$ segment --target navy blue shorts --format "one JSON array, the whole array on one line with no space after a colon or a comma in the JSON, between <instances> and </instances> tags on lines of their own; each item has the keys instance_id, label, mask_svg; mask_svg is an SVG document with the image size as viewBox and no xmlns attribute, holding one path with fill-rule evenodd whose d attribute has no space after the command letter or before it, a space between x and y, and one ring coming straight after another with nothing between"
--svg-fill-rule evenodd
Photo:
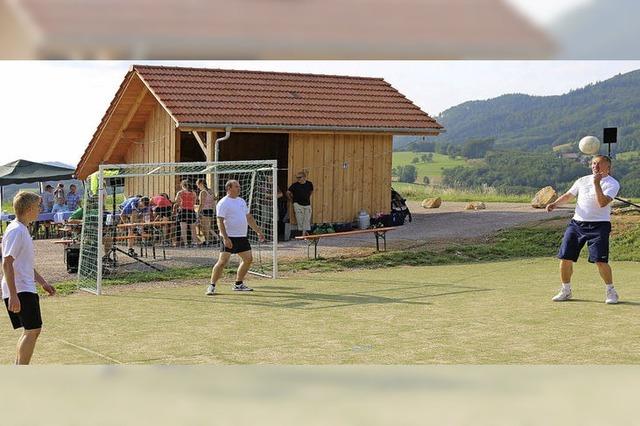
<instances>
[{"instance_id":1,"label":"navy blue shorts","mask_svg":"<svg viewBox=\"0 0 640 426\"><path fill-rule=\"evenodd\" d=\"M577 263L580 252L586 243L588 247L589 254L588 261L591 263L599 262L608 263L609 249L609 235L611 231L611 222L581 222L572 219L566 229L560 249L557 257L560 259L570 260Z\"/></svg>"}]
</instances>

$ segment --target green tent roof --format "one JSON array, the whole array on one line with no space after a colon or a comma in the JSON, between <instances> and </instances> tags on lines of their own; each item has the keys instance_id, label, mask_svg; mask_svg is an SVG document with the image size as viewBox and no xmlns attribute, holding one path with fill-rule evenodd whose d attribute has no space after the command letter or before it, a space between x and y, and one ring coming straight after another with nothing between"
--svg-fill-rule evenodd
<instances>
[{"instance_id":1,"label":"green tent roof","mask_svg":"<svg viewBox=\"0 0 640 426\"><path fill-rule=\"evenodd\" d=\"M0 186L4 186L14 184L28 183L55 180L64 180L73 178L75 170L70 168L55 166L23 160L17 160L10 163L0 166Z\"/></svg>"}]
</instances>

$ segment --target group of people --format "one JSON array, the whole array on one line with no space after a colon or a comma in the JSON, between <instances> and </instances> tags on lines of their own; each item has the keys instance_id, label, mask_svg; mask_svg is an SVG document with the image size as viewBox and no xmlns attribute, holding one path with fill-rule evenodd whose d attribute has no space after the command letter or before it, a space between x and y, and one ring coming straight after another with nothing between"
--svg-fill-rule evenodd
<instances>
[{"instance_id":1,"label":"group of people","mask_svg":"<svg viewBox=\"0 0 640 426\"><path fill-rule=\"evenodd\" d=\"M54 213L70 211L76 211L80 204L80 195L77 191L77 187L75 184L71 184L69 188L69 192L65 193L64 184L62 183L58 183L55 188L49 184L45 186L42 196L42 200L41 213Z\"/></svg>"},{"instance_id":2,"label":"group of people","mask_svg":"<svg viewBox=\"0 0 640 426\"><path fill-rule=\"evenodd\" d=\"M570 300L572 296L571 279L574 264L578 259L581 249L587 244L589 251L589 262L595 263L606 288L605 303L610 304L618 303L619 298L613 284L612 272L609 263L609 235L611 231L610 213L611 203L619 191L619 184L610 174L612 160L608 157L599 155L594 158L591 164L592 174L577 180L568 192L547 207L549 212L577 196L575 213L567 228L558 254L562 287L553 300L558 302ZM14 197L13 204L16 218L7 228L2 241L2 295L13 329L25 328L17 343L16 364L29 364L42 325L42 321L36 284L40 284L46 293L53 296L57 291L34 269L34 246L27 226L36 219L41 209L42 198L30 192L21 191ZM216 286L231 255L238 254L241 259L233 286L233 291L253 291L243 281L252 261L251 246L247 237L248 226L253 229L262 242L266 238L250 213L247 203L240 196L240 184L235 180L230 180L225 183L226 196L217 202L215 209L220 236L223 242L218 260L212 270L211 279L204 294L211 296L215 294ZM155 214L164 215L178 211L180 224L191 225L196 219L195 207L198 203L200 217L211 217L207 210L213 210L213 201L204 181L197 184L202 188L197 201L187 181L182 181L182 188L176 195L176 207L159 199L153 202L147 197L137 197L127 200L123 209L123 216L155 205ZM306 176L300 172L297 176L299 185L306 189L308 197L299 199L300 186L291 186L288 194L300 207L294 207L306 215L309 209L303 203L309 199L313 190L311 185L306 185ZM166 194L161 195L169 201Z\"/></svg>"},{"instance_id":3,"label":"group of people","mask_svg":"<svg viewBox=\"0 0 640 426\"><path fill-rule=\"evenodd\" d=\"M197 193L193 190L192 185L188 180L182 180L180 184L181 188L176 194L173 202L165 192L152 197L138 195L128 198L120 205L121 223L155 222L172 222L170 223L163 223L162 228L167 241L177 246L210 246L216 242L216 236L213 225L213 218L215 214L215 196L208 186L205 179L198 179L196 185L198 189ZM133 252L133 240L129 239L129 251ZM130 228L130 233L133 234L133 228ZM175 223L176 228L174 233L173 227ZM201 241L198 235L202 237Z\"/></svg>"}]
</instances>

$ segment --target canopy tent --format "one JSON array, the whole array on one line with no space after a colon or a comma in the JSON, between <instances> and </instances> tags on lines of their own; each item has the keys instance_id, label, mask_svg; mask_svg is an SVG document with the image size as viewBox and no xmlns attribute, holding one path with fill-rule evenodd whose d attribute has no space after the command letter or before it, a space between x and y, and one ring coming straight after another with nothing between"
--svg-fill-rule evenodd
<instances>
[{"instance_id":1,"label":"canopy tent","mask_svg":"<svg viewBox=\"0 0 640 426\"><path fill-rule=\"evenodd\" d=\"M28 161L20 159L6 164L0 167L0 214L2 213L3 191L3 186L14 184L41 182L52 180L63 180L72 179L75 172L75 170L71 168L62 167ZM0 233L2 230L2 221L0 221Z\"/></svg>"},{"instance_id":2,"label":"canopy tent","mask_svg":"<svg viewBox=\"0 0 640 426\"><path fill-rule=\"evenodd\" d=\"M72 179L75 172L75 169L33 162L25 160L16 160L0 167L0 186L4 186L12 184L17 184L48 181L51 180L63 180Z\"/></svg>"}]
</instances>

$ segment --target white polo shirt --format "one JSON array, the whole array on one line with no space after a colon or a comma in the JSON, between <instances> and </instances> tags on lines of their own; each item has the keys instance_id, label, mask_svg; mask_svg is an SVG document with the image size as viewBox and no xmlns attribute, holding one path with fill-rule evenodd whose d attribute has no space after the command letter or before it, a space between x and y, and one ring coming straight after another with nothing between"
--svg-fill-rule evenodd
<instances>
[{"instance_id":1,"label":"white polo shirt","mask_svg":"<svg viewBox=\"0 0 640 426\"><path fill-rule=\"evenodd\" d=\"M224 223L228 237L247 237L248 227L247 216L249 213L249 209L245 200L239 197L233 198L225 196L216 204L216 216L224 219Z\"/></svg>"},{"instance_id":2,"label":"white polo shirt","mask_svg":"<svg viewBox=\"0 0 640 426\"><path fill-rule=\"evenodd\" d=\"M35 255L33 242L31 236L27 227L16 219L8 225L3 237L2 244L2 255L3 259L10 256L14 259L13 265L15 277L15 283L17 292L27 292L36 293L36 285L34 275L34 261ZM2 295L3 299L9 299L9 291L5 275L2 279Z\"/></svg>"},{"instance_id":3,"label":"white polo shirt","mask_svg":"<svg viewBox=\"0 0 640 426\"><path fill-rule=\"evenodd\" d=\"M611 206L610 203L604 207L600 207L597 200L594 182L594 175L587 175L577 180L568 191L575 196L577 196L577 201L575 213L573 219L579 221L591 222L610 221ZM603 191L604 195L613 199L617 196L620 186L617 180L609 175L601 180L600 185Z\"/></svg>"}]
</instances>

